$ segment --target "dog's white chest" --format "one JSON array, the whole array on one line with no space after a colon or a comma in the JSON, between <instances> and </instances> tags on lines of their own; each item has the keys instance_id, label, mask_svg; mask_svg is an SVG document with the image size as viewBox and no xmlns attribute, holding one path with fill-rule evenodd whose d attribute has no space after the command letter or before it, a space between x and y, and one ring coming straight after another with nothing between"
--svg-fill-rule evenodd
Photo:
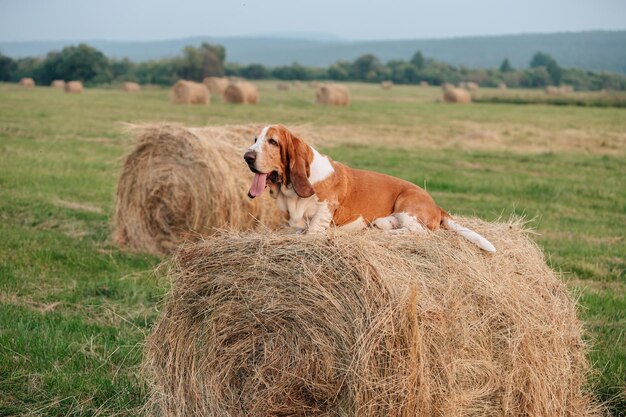
<instances>
[{"instance_id":1,"label":"dog's white chest","mask_svg":"<svg viewBox=\"0 0 626 417\"><path fill-rule=\"evenodd\" d=\"M316 195L306 198L299 197L292 188L283 187L277 197L277 203L280 210L289 214L289 226L299 229L306 229L311 219L314 218L320 209L320 205L325 205L325 203L320 203L318 198Z\"/></svg>"}]
</instances>

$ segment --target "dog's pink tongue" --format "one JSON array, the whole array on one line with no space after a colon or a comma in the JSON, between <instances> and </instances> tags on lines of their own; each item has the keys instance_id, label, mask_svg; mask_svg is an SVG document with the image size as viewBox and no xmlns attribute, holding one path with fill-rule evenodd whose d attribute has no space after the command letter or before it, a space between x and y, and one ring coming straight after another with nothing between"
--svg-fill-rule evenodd
<instances>
[{"instance_id":1,"label":"dog's pink tongue","mask_svg":"<svg viewBox=\"0 0 626 417\"><path fill-rule=\"evenodd\" d=\"M253 182L248 194L252 198L257 197L263 193L266 183L267 174L261 174L255 173L254 176Z\"/></svg>"}]
</instances>

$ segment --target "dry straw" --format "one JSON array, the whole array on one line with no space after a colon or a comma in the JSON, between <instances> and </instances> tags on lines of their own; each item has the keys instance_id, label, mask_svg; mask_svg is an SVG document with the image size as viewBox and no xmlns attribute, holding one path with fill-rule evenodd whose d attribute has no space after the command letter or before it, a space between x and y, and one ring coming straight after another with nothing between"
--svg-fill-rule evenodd
<instances>
[{"instance_id":1,"label":"dry straw","mask_svg":"<svg viewBox=\"0 0 626 417\"><path fill-rule=\"evenodd\" d=\"M393 86L393 82L391 81L382 81L381 84L381 88L384 90L390 90Z\"/></svg>"},{"instance_id":2,"label":"dry straw","mask_svg":"<svg viewBox=\"0 0 626 417\"><path fill-rule=\"evenodd\" d=\"M420 87L429 87L429 83L426 81L421 81L419 84Z\"/></svg>"},{"instance_id":3,"label":"dry straw","mask_svg":"<svg viewBox=\"0 0 626 417\"><path fill-rule=\"evenodd\" d=\"M135 82L124 82L122 85L122 90L125 92L137 92L141 90L141 88L139 84Z\"/></svg>"},{"instance_id":4,"label":"dry straw","mask_svg":"<svg viewBox=\"0 0 626 417\"><path fill-rule=\"evenodd\" d=\"M256 104L258 101L258 88L252 83L244 81L236 81L230 83L226 88L224 92L224 100L229 103L248 104Z\"/></svg>"},{"instance_id":5,"label":"dry straw","mask_svg":"<svg viewBox=\"0 0 626 417\"><path fill-rule=\"evenodd\" d=\"M467 90L460 88L448 87L444 88L443 98L444 102L451 103L463 103L461 104L471 103L472 99L470 94Z\"/></svg>"},{"instance_id":6,"label":"dry straw","mask_svg":"<svg viewBox=\"0 0 626 417\"><path fill-rule=\"evenodd\" d=\"M460 221L485 236L499 249L495 255L487 255L452 232L441 230L424 237L412 235L393 236L372 231L359 234L332 233L327 236L243 233L222 233L215 238L182 248L171 262L172 288L145 348L145 364L153 392L146 411L163 416L594 416L597 408L584 389L588 369L585 346L574 303L554 272L547 267L541 250L527 237L519 222L492 224L464 218Z\"/></svg>"},{"instance_id":7,"label":"dry straw","mask_svg":"<svg viewBox=\"0 0 626 417\"><path fill-rule=\"evenodd\" d=\"M51 87L59 89L64 89L65 85L65 81L63 80L53 80L51 84Z\"/></svg>"},{"instance_id":8,"label":"dry straw","mask_svg":"<svg viewBox=\"0 0 626 417\"><path fill-rule=\"evenodd\" d=\"M277 90L284 91L286 91L290 89L290 87L289 83L283 82L279 82L281 83L277 83Z\"/></svg>"},{"instance_id":9,"label":"dry straw","mask_svg":"<svg viewBox=\"0 0 626 417\"><path fill-rule=\"evenodd\" d=\"M64 88L66 93L73 93L78 94L83 92L83 83L80 81L70 81L66 83L65 84Z\"/></svg>"},{"instance_id":10,"label":"dry straw","mask_svg":"<svg viewBox=\"0 0 626 417\"><path fill-rule=\"evenodd\" d=\"M179 80L171 87L171 101L175 104L184 104L188 105L193 104L206 104L210 102L210 97L209 92L204 84L193 82L194 81Z\"/></svg>"},{"instance_id":11,"label":"dry straw","mask_svg":"<svg viewBox=\"0 0 626 417\"><path fill-rule=\"evenodd\" d=\"M326 105L336 105L345 106L349 105L350 101L350 97L348 88L344 85L336 84L324 84L319 86L316 92L316 103Z\"/></svg>"},{"instance_id":12,"label":"dry straw","mask_svg":"<svg viewBox=\"0 0 626 417\"><path fill-rule=\"evenodd\" d=\"M212 233L214 228L232 228L238 230L245 230L257 227L277 227L282 221L274 200L268 194L253 200L246 197L253 175L242 160L244 149L251 144L260 127L255 125L228 126L192 129L173 124L150 124L131 127L130 131L136 138L136 146L126 157L121 174L118 180L114 237L115 243L132 250L160 254L170 253L185 239L199 235Z\"/></svg>"},{"instance_id":13,"label":"dry straw","mask_svg":"<svg viewBox=\"0 0 626 417\"><path fill-rule=\"evenodd\" d=\"M221 97L223 96L225 90L229 83L229 81L227 78L219 77L205 77L203 82L209 91L212 96Z\"/></svg>"},{"instance_id":14,"label":"dry straw","mask_svg":"<svg viewBox=\"0 0 626 417\"><path fill-rule=\"evenodd\" d=\"M33 78L22 78L21 80L20 78L19 84L24 87L34 87L35 85L35 80L34 82Z\"/></svg>"}]
</instances>

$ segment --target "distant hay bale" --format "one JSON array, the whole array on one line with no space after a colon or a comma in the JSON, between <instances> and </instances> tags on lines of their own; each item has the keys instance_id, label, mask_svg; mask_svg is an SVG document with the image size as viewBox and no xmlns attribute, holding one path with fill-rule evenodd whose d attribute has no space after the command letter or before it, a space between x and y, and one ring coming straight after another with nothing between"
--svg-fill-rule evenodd
<instances>
[{"instance_id":1,"label":"distant hay bale","mask_svg":"<svg viewBox=\"0 0 626 417\"><path fill-rule=\"evenodd\" d=\"M124 82L122 85L122 90L126 92L137 92L141 90L141 88L139 84L135 82Z\"/></svg>"},{"instance_id":2,"label":"distant hay bale","mask_svg":"<svg viewBox=\"0 0 626 417\"><path fill-rule=\"evenodd\" d=\"M290 89L290 87L289 83L281 82L277 84L277 89L281 91L286 91Z\"/></svg>"},{"instance_id":3,"label":"distant hay bale","mask_svg":"<svg viewBox=\"0 0 626 417\"><path fill-rule=\"evenodd\" d=\"M382 81L381 84L381 88L384 90L390 90L393 86L393 82L391 81Z\"/></svg>"},{"instance_id":4,"label":"distant hay bale","mask_svg":"<svg viewBox=\"0 0 626 417\"><path fill-rule=\"evenodd\" d=\"M471 82L465 82L465 88L469 91L474 91L478 90L479 86L477 83L469 81Z\"/></svg>"},{"instance_id":5,"label":"distant hay bale","mask_svg":"<svg viewBox=\"0 0 626 417\"><path fill-rule=\"evenodd\" d=\"M294 88L298 89L302 87L302 82L298 80L294 80L292 83L292 84L294 87Z\"/></svg>"},{"instance_id":6,"label":"distant hay bale","mask_svg":"<svg viewBox=\"0 0 626 417\"><path fill-rule=\"evenodd\" d=\"M596 416L596 406L584 390L588 367L581 323L576 316L576 305L555 273L548 267L541 250L526 235L518 223L492 224L464 218L461 223L486 236L499 250L488 257L470 243L445 229L423 236L376 233L329 233L328 237L271 233L222 233L212 239L181 248L170 265L171 290L146 344L144 365L151 385L151 397L146 410L160 416L427 416Z\"/></svg>"},{"instance_id":7,"label":"distant hay bale","mask_svg":"<svg viewBox=\"0 0 626 417\"><path fill-rule=\"evenodd\" d=\"M78 94L83 92L83 83L80 81L70 81L66 83L64 88L66 93L69 93Z\"/></svg>"},{"instance_id":8,"label":"distant hay bale","mask_svg":"<svg viewBox=\"0 0 626 417\"><path fill-rule=\"evenodd\" d=\"M316 103L325 105L348 106L350 102L350 97L348 88L344 85L336 84L324 84L319 86L316 92Z\"/></svg>"},{"instance_id":9,"label":"distant hay bale","mask_svg":"<svg viewBox=\"0 0 626 417\"><path fill-rule=\"evenodd\" d=\"M421 81L419 84L420 87L429 87L429 83L426 81Z\"/></svg>"},{"instance_id":10,"label":"distant hay bale","mask_svg":"<svg viewBox=\"0 0 626 417\"><path fill-rule=\"evenodd\" d=\"M445 92L447 90L455 88L453 84L446 82L445 82L441 84L441 89Z\"/></svg>"},{"instance_id":11,"label":"distant hay bale","mask_svg":"<svg viewBox=\"0 0 626 417\"><path fill-rule=\"evenodd\" d=\"M544 89L545 93L549 95L556 95L560 94L560 89L557 87L553 86L549 86Z\"/></svg>"},{"instance_id":12,"label":"distant hay bale","mask_svg":"<svg viewBox=\"0 0 626 417\"><path fill-rule=\"evenodd\" d=\"M472 99L470 94L467 90L459 88L448 88L444 90L443 98L444 102L451 103L460 103L464 104L471 103Z\"/></svg>"},{"instance_id":13,"label":"distant hay bale","mask_svg":"<svg viewBox=\"0 0 626 417\"><path fill-rule=\"evenodd\" d=\"M117 186L113 239L117 244L130 250L153 253L157 255L171 253L184 239L212 233L214 228L230 228L238 230L247 230L256 227L276 227L282 223L282 217L269 193L253 200L246 197L253 175L243 161L242 154L260 128L256 125L230 126L191 129L175 124L149 124L132 127L131 132L136 138L136 146L125 158Z\"/></svg>"},{"instance_id":14,"label":"distant hay bale","mask_svg":"<svg viewBox=\"0 0 626 417\"><path fill-rule=\"evenodd\" d=\"M63 80L53 80L51 84L51 87L59 89L64 89L65 87L65 81Z\"/></svg>"},{"instance_id":15,"label":"distant hay bale","mask_svg":"<svg viewBox=\"0 0 626 417\"><path fill-rule=\"evenodd\" d=\"M559 88L559 89L562 94L566 94L573 93L574 91L574 87L570 85L561 85Z\"/></svg>"},{"instance_id":16,"label":"distant hay bale","mask_svg":"<svg viewBox=\"0 0 626 417\"><path fill-rule=\"evenodd\" d=\"M508 88L506 84L504 83L499 83L498 86L499 89L502 90L507 90Z\"/></svg>"},{"instance_id":17,"label":"distant hay bale","mask_svg":"<svg viewBox=\"0 0 626 417\"><path fill-rule=\"evenodd\" d=\"M231 82L226 88L224 92L224 100L229 103L250 104L257 104L259 97L258 88L252 83L244 81L239 81L235 82Z\"/></svg>"},{"instance_id":18,"label":"distant hay bale","mask_svg":"<svg viewBox=\"0 0 626 417\"><path fill-rule=\"evenodd\" d=\"M179 80L172 86L170 95L172 103L177 104L184 104L188 105L197 104L208 104L210 101L210 97L209 92L205 85L200 83L184 80Z\"/></svg>"},{"instance_id":19,"label":"distant hay bale","mask_svg":"<svg viewBox=\"0 0 626 417\"><path fill-rule=\"evenodd\" d=\"M223 96L224 92L230 81L224 77L205 77L203 82L209 91L212 96L221 97Z\"/></svg>"},{"instance_id":20,"label":"distant hay bale","mask_svg":"<svg viewBox=\"0 0 626 417\"><path fill-rule=\"evenodd\" d=\"M26 77L21 79L20 78L19 84L20 86L29 88L35 86L35 82L33 78Z\"/></svg>"}]
</instances>

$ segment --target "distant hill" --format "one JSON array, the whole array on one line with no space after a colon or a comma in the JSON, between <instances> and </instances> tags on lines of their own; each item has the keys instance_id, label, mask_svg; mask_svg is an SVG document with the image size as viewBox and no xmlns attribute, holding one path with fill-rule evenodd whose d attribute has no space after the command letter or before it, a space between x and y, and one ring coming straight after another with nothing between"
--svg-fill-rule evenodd
<instances>
[{"instance_id":1,"label":"distant hill","mask_svg":"<svg viewBox=\"0 0 626 417\"><path fill-rule=\"evenodd\" d=\"M243 64L260 63L269 66L285 65L295 62L310 66L325 67L339 60L353 60L363 53L373 53L384 61L395 59L409 59L416 50L421 50L425 56L457 65L464 65L471 68L493 68L498 66L504 58L508 58L514 67L527 67L532 55L539 50L549 53L564 67L576 67L585 69L626 73L626 31L592 31L554 34L530 34L437 39L368 41L347 41L329 36L312 36L308 39L286 34L267 35L254 37L195 37L170 40L143 42L130 42L100 40L33 42L0 42L0 52L11 57L42 56L52 50L60 50L63 46L85 42L99 49L109 56L118 58L127 57L135 62L178 55L185 45L198 45L204 41L225 45L227 52L227 61Z\"/></svg>"}]
</instances>

